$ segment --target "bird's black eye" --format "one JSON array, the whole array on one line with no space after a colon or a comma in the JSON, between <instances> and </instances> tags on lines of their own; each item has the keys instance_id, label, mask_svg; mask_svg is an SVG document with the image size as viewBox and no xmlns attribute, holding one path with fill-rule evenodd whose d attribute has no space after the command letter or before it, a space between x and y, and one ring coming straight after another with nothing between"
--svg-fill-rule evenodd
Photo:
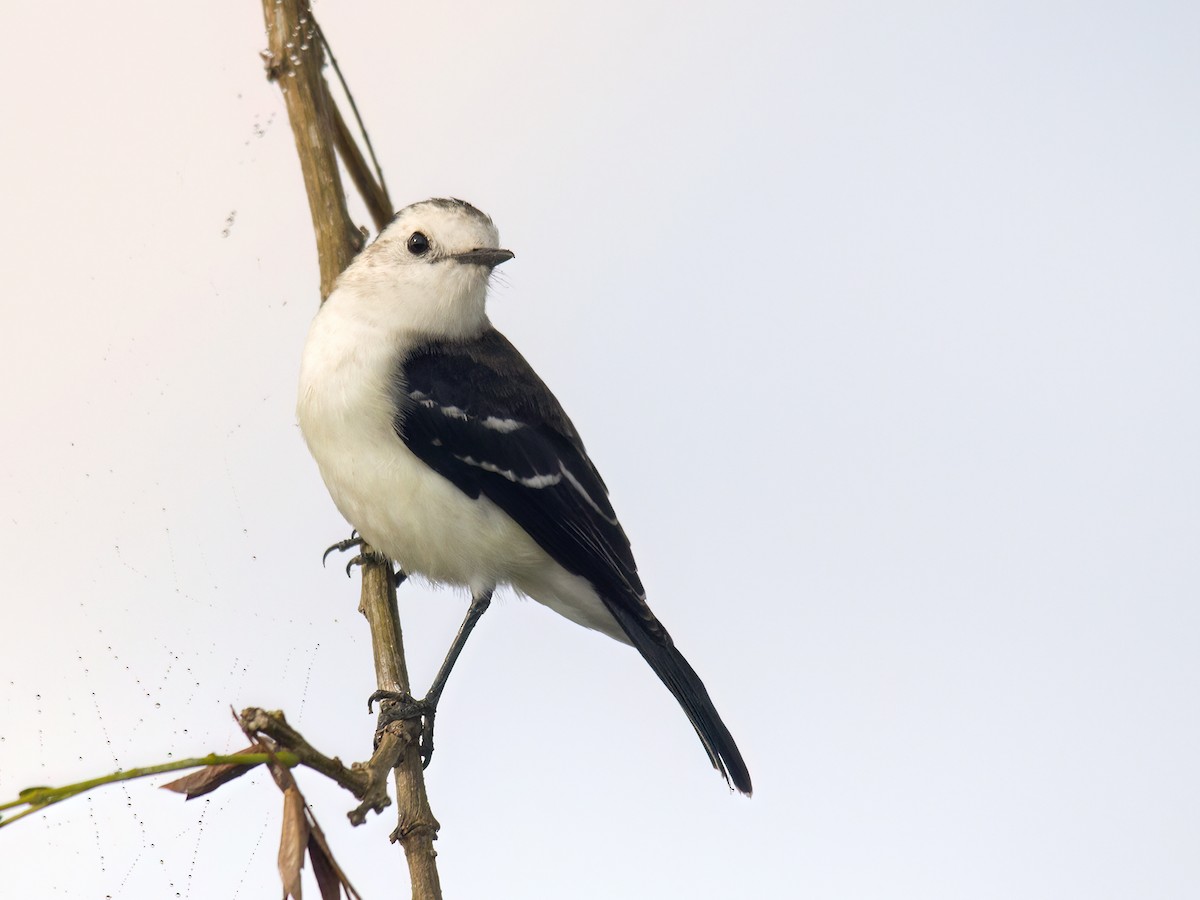
<instances>
[{"instance_id":1,"label":"bird's black eye","mask_svg":"<svg viewBox=\"0 0 1200 900\"><path fill-rule=\"evenodd\" d=\"M414 256L421 256L428 252L430 245L426 236L420 232L414 232L409 238L407 242L407 248Z\"/></svg>"}]
</instances>

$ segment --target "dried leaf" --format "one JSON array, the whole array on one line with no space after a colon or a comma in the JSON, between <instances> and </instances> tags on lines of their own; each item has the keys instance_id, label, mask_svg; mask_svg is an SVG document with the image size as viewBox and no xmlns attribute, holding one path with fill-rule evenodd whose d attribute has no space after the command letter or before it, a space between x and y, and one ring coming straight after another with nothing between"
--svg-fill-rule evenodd
<instances>
[{"instance_id":1,"label":"dried leaf","mask_svg":"<svg viewBox=\"0 0 1200 900\"><path fill-rule=\"evenodd\" d=\"M206 794L256 768L258 764L221 764L205 767L161 786L162 788L185 794L187 800ZM261 752L261 748L255 744L238 753L248 753Z\"/></svg>"},{"instance_id":2,"label":"dried leaf","mask_svg":"<svg viewBox=\"0 0 1200 900\"><path fill-rule=\"evenodd\" d=\"M164 789L186 794L186 799L192 799L210 792L227 782L239 777L254 768L256 764L246 765L222 764L203 768L161 786ZM253 744L236 754L259 753L263 750L258 744Z\"/></svg>"},{"instance_id":3,"label":"dried leaf","mask_svg":"<svg viewBox=\"0 0 1200 900\"><path fill-rule=\"evenodd\" d=\"M361 895L356 891L343 870L339 866L335 859L324 835L314 817L311 823L312 832L310 837L309 852L316 874L318 865L318 857L322 857L322 863L328 865L347 896L351 900L362 900ZM326 888L322 882L322 900L337 900L339 896L334 883L332 893L326 893Z\"/></svg>"},{"instance_id":4,"label":"dried leaf","mask_svg":"<svg viewBox=\"0 0 1200 900\"><path fill-rule=\"evenodd\" d=\"M308 843L308 852L312 865L313 871L321 893L322 900L340 900L341 894L341 881L338 875L333 862L326 853L324 848L314 835L310 835Z\"/></svg>"},{"instance_id":5,"label":"dried leaf","mask_svg":"<svg viewBox=\"0 0 1200 900\"><path fill-rule=\"evenodd\" d=\"M310 830L305 811L305 802L298 788L293 785L284 790L284 804L280 846L278 857L278 865L284 890L284 900L290 897L301 900L301 871L303 867L305 850L309 842Z\"/></svg>"}]
</instances>

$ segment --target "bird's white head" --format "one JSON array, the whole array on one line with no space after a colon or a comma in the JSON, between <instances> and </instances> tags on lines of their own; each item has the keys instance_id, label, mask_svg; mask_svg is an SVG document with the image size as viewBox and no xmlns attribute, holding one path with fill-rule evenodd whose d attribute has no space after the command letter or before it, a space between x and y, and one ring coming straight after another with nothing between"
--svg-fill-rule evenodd
<instances>
[{"instance_id":1,"label":"bird's white head","mask_svg":"<svg viewBox=\"0 0 1200 900\"><path fill-rule=\"evenodd\" d=\"M354 304L356 314L366 316L382 325L435 338L464 338L476 336L488 326L485 305L489 277L494 267L515 255L499 247L499 233L489 217L465 201L433 198L403 208L370 246L363 250L340 277L329 302Z\"/></svg>"}]
</instances>

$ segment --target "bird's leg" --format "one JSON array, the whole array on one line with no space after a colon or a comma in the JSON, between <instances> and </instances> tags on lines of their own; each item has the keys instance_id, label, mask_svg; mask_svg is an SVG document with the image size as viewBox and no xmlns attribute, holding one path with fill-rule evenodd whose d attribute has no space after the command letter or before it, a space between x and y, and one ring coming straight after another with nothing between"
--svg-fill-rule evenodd
<instances>
[{"instance_id":1,"label":"bird's leg","mask_svg":"<svg viewBox=\"0 0 1200 900\"><path fill-rule=\"evenodd\" d=\"M435 706L444 688L452 669L463 649L468 638L478 621L490 606L493 591L489 589L480 597L472 596L472 601L455 638L434 680L426 697L427 701L432 701Z\"/></svg>"},{"instance_id":2,"label":"bird's leg","mask_svg":"<svg viewBox=\"0 0 1200 900\"><path fill-rule=\"evenodd\" d=\"M365 542L355 529L349 538L334 544L327 548L322 557L322 562L324 566L328 556L335 551L344 552L355 547L361 547ZM350 577L351 569L356 565L360 566L369 563L392 563L387 557L377 551L373 550L368 554L359 554L352 558L347 564L345 568L347 576ZM392 573L393 586L398 588L408 576L398 567Z\"/></svg>"},{"instance_id":3,"label":"bird's leg","mask_svg":"<svg viewBox=\"0 0 1200 900\"><path fill-rule=\"evenodd\" d=\"M452 669L460 655L471 632L490 604L493 591L489 589L481 596L474 596L465 617L447 654L425 697L417 701L408 693L381 690L375 692L368 698L368 709L376 701L382 701L377 734L391 721L415 718L422 719L420 750L424 767L428 766L433 753L433 736L435 716L438 703Z\"/></svg>"}]
</instances>

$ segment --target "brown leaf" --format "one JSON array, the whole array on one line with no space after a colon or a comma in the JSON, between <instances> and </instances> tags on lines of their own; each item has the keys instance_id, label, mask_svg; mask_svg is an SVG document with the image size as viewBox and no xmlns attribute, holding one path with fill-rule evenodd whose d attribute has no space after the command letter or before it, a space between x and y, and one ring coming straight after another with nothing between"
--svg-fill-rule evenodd
<instances>
[{"instance_id":1,"label":"brown leaf","mask_svg":"<svg viewBox=\"0 0 1200 900\"><path fill-rule=\"evenodd\" d=\"M340 896L337 891L337 884L341 885L350 900L362 900L361 895L356 891L335 859L324 835L314 817L311 823L311 834L309 846L309 854L313 862L314 873L318 873L318 865L328 865L337 882L330 881L332 890L328 889L318 874L318 880L321 885L322 900L336 900Z\"/></svg>"},{"instance_id":2,"label":"brown leaf","mask_svg":"<svg viewBox=\"0 0 1200 900\"><path fill-rule=\"evenodd\" d=\"M312 865L313 871L321 893L322 900L340 900L341 894L341 881L334 866L333 862L326 853L324 848L314 835L310 835L308 843L308 852Z\"/></svg>"},{"instance_id":3,"label":"brown leaf","mask_svg":"<svg viewBox=\"0 0 1200 900\"><path fill-rule=\"evenodd\" d=\"M243 775L259 764L220 764L202 768L178 779L161 786L161 788L185 794L187 801L215 790L222 785ZM240 753L259 753L263 750L256 744L237 752Z\"/></svg>"},{"instance_id":4,"label":"brown leaf","mask_svg":"<svg viewBox=\"0 0 1200 900\"><path fill-rule=\"evenodd\" d=\"M304 800L298 788L293 785L284 790L284 804L280 846L278 857L278 865L284 890L284 900L291 897L301 900L301 872L304 862L304 854L310 838L310 830L305 811Z\"/></svg>"}]
</instances>

